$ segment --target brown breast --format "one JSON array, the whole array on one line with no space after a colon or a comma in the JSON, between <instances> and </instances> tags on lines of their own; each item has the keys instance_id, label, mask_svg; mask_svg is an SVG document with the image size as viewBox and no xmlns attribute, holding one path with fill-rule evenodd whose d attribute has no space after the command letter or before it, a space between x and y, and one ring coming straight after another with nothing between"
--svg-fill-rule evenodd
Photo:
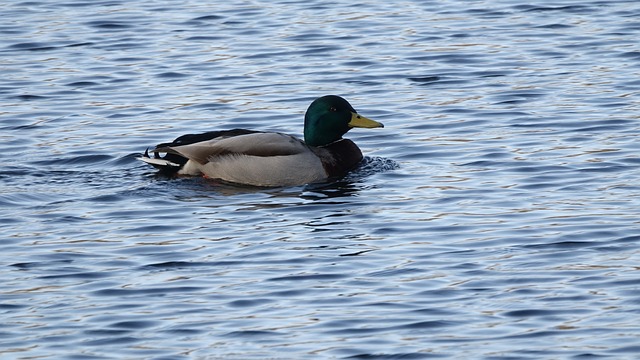
<instances>
[{"instance_id":1,"label":"brown breast","mask_svg":"<svg viewBox=\"0 0 640 360\"><path fill-rule=\"evenodd\" d=\"M320 147L313 148L314 152L319 156L322 162L323 166L329 177L338 176L343 175L357 166L363 158L363 156L360 150L355 143L348 139L342 139L328 145Z\"/></svg>"}]
</instances>

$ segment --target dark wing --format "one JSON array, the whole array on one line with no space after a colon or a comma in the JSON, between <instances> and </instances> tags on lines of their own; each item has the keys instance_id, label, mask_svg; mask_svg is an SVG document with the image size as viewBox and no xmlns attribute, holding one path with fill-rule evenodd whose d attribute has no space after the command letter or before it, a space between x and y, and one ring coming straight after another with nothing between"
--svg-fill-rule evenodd
<instances>
[{"instance_id":1,"label":"dark wing","mask_svg":"<svg viewBox=\"0 0 640 360\"><path fill-rule=\"evenodd\" d=\"M213 131L197 134L189 134L183 135L175 139L173 142L160 144L156 146L157 148L169 146L175 146L186 145L199 142L211 140L215 138L227 138L242 135L250 134L259 132L259 131L243 129L234 129L230 130Z\"/></svg>"},{"instance_id":2,"label":"dark wing","mask_svg":"<svg viewBox=\"0 0 640 360\"><path fill-rule=\"evenodd\" d=\"M153 150L162 153L173 154L203 164L221 157L235 155L240 156L263 157L286 156L299 154L312 151L301 140L286 134L270 132L254 132L246 134L229 137L217 137L210 140L190 144L160 148Z\"/></svg>"},{"instance_id":3,"label":"dark wing","mask_svg":"<svg viewBox=\"0 0 640 360\"><path fill-rule=\"evenodd\" d=\"M204 133L183 135L170 142L158 144L152 151L153 153L153 159L158 159L164 161L153 162L155 161L146 161L150 164L163 171L170 173L174 173L180 170L180 169L188 160L187 158L176 153L166 153L163 157L155 150L164 148L185 145L212 140L218 138L227 138L249 134L258 133L258 131L243 129L233 129L231 130L210 131ZM144 158L151 159L148 148L144 154Z\"/></svg>"}]
</instances>

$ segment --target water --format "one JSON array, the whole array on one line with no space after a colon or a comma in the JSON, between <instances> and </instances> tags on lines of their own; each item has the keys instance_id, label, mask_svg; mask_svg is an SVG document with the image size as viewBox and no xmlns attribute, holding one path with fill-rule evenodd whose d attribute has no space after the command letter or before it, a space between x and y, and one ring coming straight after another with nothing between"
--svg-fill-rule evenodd
<instances>
[{"instance_id":1,"label":"water","mask_svg":"<svg viewBox=\"0 0 640 360\"><path fill-rule=\"evenodd\" d=\"M640 188L639 125L640 111L640 4L636 1L361 1L227 1L220 5L201 1L10 1L0 3L0 231L2 246L0 281L0 357L10 359L147 359L456 358L504 359L579 358L637 358L640 353ZM145 148L190 132L242 127L302 134L302 114L312 99L325 94L343 95L364 115L385 123L385 129L354 130L348 134L368 156L364 165L340 181L291 188L251 189L192 178L166 179L135 159Z\"/></svg>"}]
</instances>

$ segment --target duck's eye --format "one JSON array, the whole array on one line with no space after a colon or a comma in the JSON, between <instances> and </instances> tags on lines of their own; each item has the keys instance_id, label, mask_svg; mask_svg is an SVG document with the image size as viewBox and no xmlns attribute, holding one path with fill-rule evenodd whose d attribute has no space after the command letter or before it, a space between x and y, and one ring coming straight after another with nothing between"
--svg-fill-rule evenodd
<instances>
[{"instance_id":1,"label":"duck's eye","mask_svg":"<svg viewBox=\"0 0 640 360\"><path fill-rule=\"evenodd\" d=\"M337 108L332 106L332 107L329 108L329 111L333 112L337 112Z\"/></svg>"}]
</instances>

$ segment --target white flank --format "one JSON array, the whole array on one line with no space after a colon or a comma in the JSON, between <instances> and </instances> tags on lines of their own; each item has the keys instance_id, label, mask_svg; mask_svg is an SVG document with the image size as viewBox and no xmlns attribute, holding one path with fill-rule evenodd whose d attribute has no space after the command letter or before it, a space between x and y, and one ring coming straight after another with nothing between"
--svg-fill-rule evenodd
<instances>
[{"instance_id":1,"label":"white flank","mask_svg":"<svg viewBox=\"0 0 640 360\"><path fill-rule=\"evenodd\" d=\"M171 147L171 150L189 159L178 174L191 175L203 174L210 178L232 182L257 186L287 186L300 185L320 181L326 179L327 175L319 157L315 154L300 140L289 135L278 133L255 133L225 138L219 138L187 145ZM143 161L160 165L168 165L173 164L165 160L142 158Z\"/></svg>"},{"instance_id":2,"label":"white flank","mask_svg":"<svg viewBox=\"0 0 640 360\"><path fill-rule=\"evenodd\" d=\"M247 184L257 186L292 186L316 182L326 179L327 175L319 158L311 152L304 152L296 155L261 157L244 155L231 155L218 157L201 166L200 170L209 177L237 183Z\"/></svg>"},{"instance_id":3,"label":"white flank","mask_svg":"<svg viewBox=\"0 0 640 360\"><path fill-rule=\"evenodd\" d=\"M195 176L202 175L202 173L200 169L201 165L198 163L194 161L190 160L188 160L184 165L178 172L178 174L183 175L188 175Z\"/></svg>"}]
</instances>

